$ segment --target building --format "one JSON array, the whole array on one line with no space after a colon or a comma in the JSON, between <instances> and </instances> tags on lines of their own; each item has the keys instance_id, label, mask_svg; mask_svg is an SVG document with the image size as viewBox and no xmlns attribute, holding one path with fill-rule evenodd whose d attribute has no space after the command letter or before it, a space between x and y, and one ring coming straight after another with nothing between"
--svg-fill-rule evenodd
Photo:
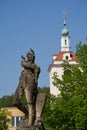
<instances>
[{"instance_id":1,"label":"building","mask_svg":"<svg viewBox=\"0 0 87 130\"><path fill-rule=\"evenodd\" d=\"M76 59L76 55L72 52L70 42L70 38L68 29L66 27L66 17L64 17L64 28L62 29L61 36L61 44L60 42L61 46L61 49L59 53L58 54L54 54L52 58L52 62L49 66L48 69L49 73L50 85L50 93L56 96L61 92L56 88L57 87L53 85L53 79L52 79L54 72L57 74L58 78L62 79L63 71L63 69L62 64L64 60L67 60L69 64L74 65L76 65L77 64Z\"/></svg>"},{"instance_id":2,"label":"building","mask_svg":"<svg viewBox=\"0 0 87 130\"><path fill-rule=\"evenodd\" d=\"M12 116L7 117L11 120L10 123L8 125L8 129L11 130L16 130L16 128L18 125L18 124L24 116L24 113L17 108L15 107L7 107L2 109L5 109L12 114L10 115Z\"/></svg>"}]
</instances>

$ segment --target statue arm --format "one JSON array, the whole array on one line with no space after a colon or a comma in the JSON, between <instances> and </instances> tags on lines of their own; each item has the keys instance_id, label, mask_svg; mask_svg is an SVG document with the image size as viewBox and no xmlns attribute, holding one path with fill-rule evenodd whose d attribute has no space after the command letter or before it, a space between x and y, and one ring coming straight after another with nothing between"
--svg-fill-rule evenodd
<instances>
[{"instance_id":1,"label":"statue arm","mask_svg":"<svg viewBox=\"0 0 87 130\"><path fill-rule=\"evenodd\" d=\"M35 81L36 83L37 81L41 70L39 69L41 68L37 66L34 71Z\"/></svg>"},{"instance_id":2,"label":"statue arm","mask_svg":"<svg viewBox=\"0 0 87 130\"><path fill-rule=\"evenodd\" d=\"M23 61L22 60L21 64L24 68L29 69L33 69L34 71L35 82L37 82L41 69L40 71L40 66L39 68L36 64Z\"/></svg>"},{"instance_id":3,"label":"statue arm","mask_svg":"<svg viewBox=\"0 0 87 130\"><path fill-rule=\"evenodd\" d=\"M35 69L36 68L36 64L30 62L22 61L21 64L24 68L29 69Z\"/></svg>"}]
</instances>

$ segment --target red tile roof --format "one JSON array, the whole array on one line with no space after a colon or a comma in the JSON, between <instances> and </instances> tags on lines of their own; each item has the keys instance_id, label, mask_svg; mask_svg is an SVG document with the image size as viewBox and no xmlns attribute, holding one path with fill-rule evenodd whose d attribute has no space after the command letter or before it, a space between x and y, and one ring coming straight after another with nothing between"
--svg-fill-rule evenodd
<instances>
[{"instance_id":1,"label":"red tile roof","mask_svg":"<svg viewBox=\"0 0 87 130\"><path fill-rule=\"evenodd\" d=\"M56 60L62 60L63 56L63 53L59 53L58 55L57 53Z\"/></svg>"},{"instance_id":2,"label":"red tile roof","mask_svg":"<svg viewBox=\"0 0 87 130\"><path fill-rule=\"evenodd\" d=\"M56 56L55 60L62 60L63 56L63 53L65 52L60 52L57 54L53 56ZM76 60L77 59L76 55L72 52L70 52L70 58L71 56L72 60Z\"/></svg>"},{"instance_id":3,"label":"red tile roof","mask_svg":"<svg viewBox=\"0 0 87 130\"><path fill-rule=\"evenodd\" d=\"M77 60L77 58L75 54L73 53L71 53L70 56L72 59L73 60Z\"/></svg>"}]
</instances>

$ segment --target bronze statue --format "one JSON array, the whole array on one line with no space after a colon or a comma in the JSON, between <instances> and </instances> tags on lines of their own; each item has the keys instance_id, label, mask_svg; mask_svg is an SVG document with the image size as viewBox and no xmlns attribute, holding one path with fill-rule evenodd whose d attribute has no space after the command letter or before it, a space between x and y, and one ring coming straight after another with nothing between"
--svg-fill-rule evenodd
<instances>
[{"instance_id":1,"label":"bronze statue","mask_svg":"<svg viewBox=\"0 0 87 130\"><path fill-rule=\"evenodd\" d=\"M21 75L19 79L19 83L15 93L14 99L13 103L14 101L15 106L19 109L25 114L25 119L28 116L29 117L28 122L28 126L32 126L34 124L36 117L36 110L35 106L37 94L37 89L38 79L40 72L40 67L35 64L35 54L33 50L31 48L30 50L27 54L27 61L22 55L22 58L21 65L23 69L21 73ZM26 98L28 106L28 111L27 109L20 101L22 97L22 95L25 93Z\"/></svg>"}]
</instances>

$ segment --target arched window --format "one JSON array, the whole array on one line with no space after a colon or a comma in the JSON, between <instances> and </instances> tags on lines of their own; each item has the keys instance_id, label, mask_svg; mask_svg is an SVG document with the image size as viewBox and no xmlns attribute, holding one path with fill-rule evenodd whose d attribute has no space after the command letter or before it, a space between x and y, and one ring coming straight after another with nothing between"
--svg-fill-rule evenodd
<instances>
[{"instance_id":1,"label":"arched window","mask_svg":"<svg viewBox=\"0 0 87 130\"><path fill-rule=\"evenodd\" d=\"M65 46L67 44L67 40L65 38Z\"/></svg>"},{"instance_id":2,"label":"arched window","mask_svg":"<svg viewBox=\"0 0 87 130\"><path fill-rule=\"evenodd\" d=\"M68 56L65 57L67 61L69 58Z\"/></svg>"}]
</instances>

